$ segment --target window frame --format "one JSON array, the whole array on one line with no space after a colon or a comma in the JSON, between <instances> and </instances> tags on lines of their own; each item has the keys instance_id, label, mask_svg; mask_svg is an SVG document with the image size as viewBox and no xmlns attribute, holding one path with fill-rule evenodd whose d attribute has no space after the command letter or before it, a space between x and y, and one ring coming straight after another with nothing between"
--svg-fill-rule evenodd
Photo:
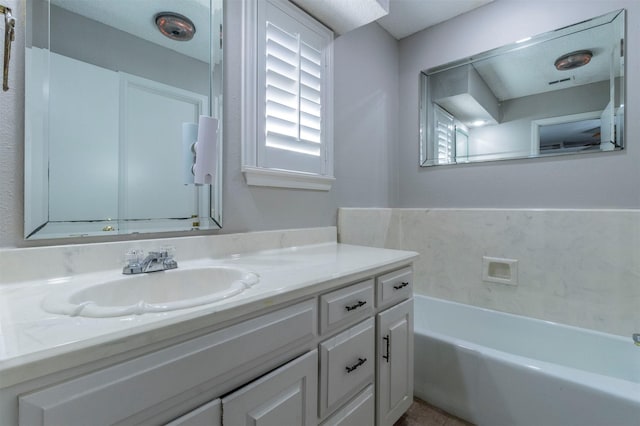
<instances>
[{"instance_id":1,"label":"window frame","mask_svg":"<svg viewBox=\"0 0 640 426\"><path fill-rule=\"evenodd\" d=\"M242 171L248 185L317 190L328 191L335 180L333 173L333 32L293 4L285 0L248 0L243 2L242 96ZM265 144L264 120L259 119L259 111L265 111L258 103L264 101L265 95L258 90L259 73L266 70L258 70L258 55L264 55L265 51L260 51L258 41L259 25L266 25L266 21L259 10L267 2L276 7L299 23L324 36L327 41L323 51L324 64L321 108L322 126L321 131L322 137L321 148L324 158L320 173L314 173L270 168L261 163L260 150Z\"/></svg>"}]
</instances>

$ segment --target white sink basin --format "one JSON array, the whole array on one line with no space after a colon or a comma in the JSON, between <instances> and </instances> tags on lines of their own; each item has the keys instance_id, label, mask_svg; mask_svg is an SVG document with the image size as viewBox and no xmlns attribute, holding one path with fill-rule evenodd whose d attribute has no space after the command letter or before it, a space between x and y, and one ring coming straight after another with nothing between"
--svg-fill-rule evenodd
<instances>
[{"instance_id":1,"label":"white sink basin","mask_svg":"<svg viewBox=\"0 0 640 426\"><path fill-rule=\"evenodd\" d=\"M134 314L138 315L150 312L164 312L212 303L238 295L257 283L259 279L258 275L247 270L239 268L215 266L197 268L175 269L166 271L133 275L125 275L76 288L51 294L44 299L43 307L47 312L75 316L98 317L113 317Z\"/></svg>"}]
</instances>

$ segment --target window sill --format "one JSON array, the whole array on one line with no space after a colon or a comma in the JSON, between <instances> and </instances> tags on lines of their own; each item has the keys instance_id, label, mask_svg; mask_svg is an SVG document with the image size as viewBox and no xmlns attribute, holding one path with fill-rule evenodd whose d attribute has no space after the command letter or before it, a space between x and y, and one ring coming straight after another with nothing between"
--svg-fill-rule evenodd
<instances>
[{"instance_id":1,"label":"window sill","mask_svg":"<svg viewBox=\"0 0 640 426\"><path fill-rule=\"evenodd\" d=\"M249 186L262 186L284 188L302 189L322 191L329 191L335 179L334 177L324 176L312 174L300 173L289 171L246 166L241 169Z\"/></svg>"}]
</instances>

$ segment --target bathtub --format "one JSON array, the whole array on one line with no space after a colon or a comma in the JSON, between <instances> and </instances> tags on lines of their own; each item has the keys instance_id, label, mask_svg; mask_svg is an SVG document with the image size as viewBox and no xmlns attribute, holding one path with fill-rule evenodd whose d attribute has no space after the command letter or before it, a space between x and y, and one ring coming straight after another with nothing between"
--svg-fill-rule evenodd
<instances>
[{"instance_id":1,"label":"bathtub","mask_svg":"<svg viewBox=\"0 0 640 426\"><path fill-rule=\"evenodd\" d=\"M631 336L627 338L494 311L428 297L415 295L415 395L420 398L453 414L478 425L583 426L640 426L640 348L633 344Z\"/></svg>"}]
</instances>

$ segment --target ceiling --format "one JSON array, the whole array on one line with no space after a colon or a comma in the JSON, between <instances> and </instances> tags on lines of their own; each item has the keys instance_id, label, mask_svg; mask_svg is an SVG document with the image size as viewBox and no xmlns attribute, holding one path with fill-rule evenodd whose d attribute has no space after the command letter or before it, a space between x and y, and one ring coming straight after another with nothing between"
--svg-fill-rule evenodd
<instances>
[{"instance_id":1,"label":"ceiling","mask_svg":"<svg viewBox=\"0 0 640 426\"><path fill-rule=\"evenodd\" d=\"M585 31L576 31L562 37L555 38L504 54L494 56L473 63L474 67L499 101L517 98L608 80L611 72L620 77L622 64L619 57L613 57L619 50L622 20L618 18L613 25L601 25ZM562 55L581 50L591 50L593 57L587 66L567 71L558 71L554 66L554 61Z\"/></svg>"},{"instance_id":2,"label":"ceiling","mask_svg":"<svg viewBox=\"0 0 640 426\"><path fill-rule=\"evenodd\" d=\"M567 86L599 81L608 78L610 58L599 54L608 50L609 46L602 45L602 40L607 40L602 27L589 36L578 33L571 36L541 44L532 48L506 55L502 55L474 64L477 70L499 100L509 99L560 88L547 83L570 76L571 80L561 85ZM208 61L209 40L207 35L209 0L51 0L53 4L163 46L204 61ZM376 21L395 38L400 39L426 28L489 3L494 0L389 0L389 14ZM172 11L190 17L199 30L191 42L174 41L162 36L154 25L153 17L161 11ZM561 54L587 48L591 49L595 54L591 64L587 67L571 72L558 72L550 64ZM213 4L219 8L223 0L214 0ZM532 62L531 55L536 56Z\"/></svg>"},{"instance_id":3,"label":"ceiling","mask_svg":"<svg viewBox=\"0 0 640 426\"><path fill-rule=\"evenodd\" d=\"M205 31L197 31L193 41L183 42L171 40L161 35L152 23L155 14L164 11L176 12L193 19L196 29L208 27L207 12L209 5L209 0L52 0L53 4L70 11L152 42L204 61L208 61L208 39ZM433 25L444 21L488 3L494 0L389 0L390 14L376 21L396 39L400 39ZM222 0L215 0L214 3L221 3Z\"/></svg>"},{"instance_id":4,"label":"ceiling","mask_svg":"<svg viewBox=\"0 0 640 426\"><path fill-rule=\"evenodd\" d=\"M134 35L148 41L198 59L204 62L209 62L209 0L67 0L51 0L51 3L74 13ZM172 40L162 35L154 25L154 16L158 13L166 11L176 12L188 17L192 20L196 28L196 32L193 39L188 42ZM213 4L220 3L223 0L215 0Z\"/></svg>"},{"instance_id":5,"label":"ceiling","mask_svg":"<svg viewBox=\"0 0 640 426\"><path fill-rule=\"evenodd\" d=\"M389 14L377 20L378 23L394 37L399 40L424 29L462 14L484 5L494 0L389 0Z\"/></svg>"}]
</instances>

